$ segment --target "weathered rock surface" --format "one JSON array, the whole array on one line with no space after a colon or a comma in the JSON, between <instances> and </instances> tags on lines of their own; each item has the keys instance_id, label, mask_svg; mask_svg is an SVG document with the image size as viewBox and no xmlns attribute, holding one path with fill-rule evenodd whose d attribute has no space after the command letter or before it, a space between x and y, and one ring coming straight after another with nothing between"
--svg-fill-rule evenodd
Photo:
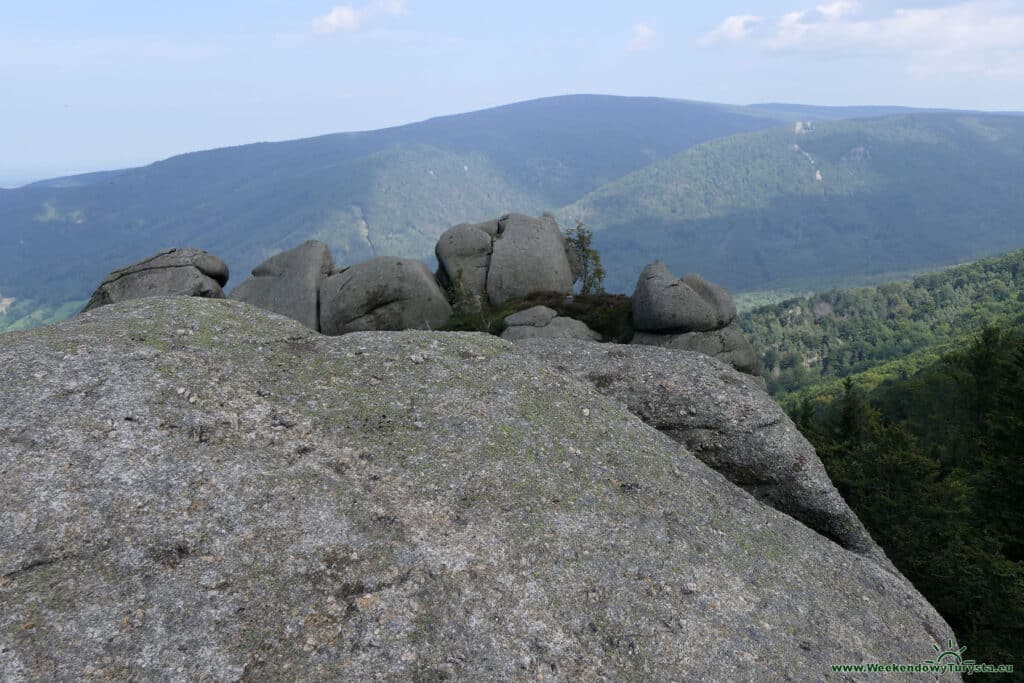
<instances>
[{"instance_id":1,"label":"weathered rock surface","mask_svg":"<svg viewBox=\"0 0 1024 683\"><path fill-rule=\"evenodd\" d=\"M723 328L730 324L736 315L735 305L730 295L724 288L713 284L696 274L688 274L681 279L676 278L664 263L657 261L647 266L641 273L633 297L633 322L635 330L676 334L695 331L709 331Z\"/></svg>"},{"instance_id":2,"label":"weathered rock surface","mask_svg":"<svg viewBox=\"0 0 1024 683\"><path fill-rule=\"evenodd\" d=\"M179 295L209 298L224 298L222 287L228 282L229 274L227 265L217 257L203 250L193 248L168 249L128 266L111 272L94 292L83 310L87 311L101 306L142 297Z\"/></svg>"},{"instance_id":3,"label":"weathered rock surface","mask_svg":"<svg viewBox=\"0 0 1024 683\"><path fill-rule=\"evenodd\" d=\"M321 241L310 240L294 248L277 254L253 269L251 277L240 284L231 292L231 298L295 319L310 328L319 331L319 289L334 267L328 246Z\"/></svg>"},{"instance_id":4,"label":"weathered rock surface","mask_svg":"<svg viewBox=\"0 0 1024 683\"><path fill-rule=\"evenodd\" d=\"M438 280L446 287L459 283L467 295L483 293L486 288L487 273L490 262L492 247L492 240L498 235L498 219L477 224L463 224L457 225L442 234L435 247L435 254L438 260Z\"/></svg>"},{"instance_id":5,"label":"weathered rock surface","mask_svg":"<svg viewBox=\"0 0 1024 683\"><path fill-rule=\"evenodd\" d=\"M327 335L339 335L357 331L382 330L437 329L446 324L451 315L451 307L434 276L421 261L391 257L380 257L344 269L324 280L320 290L320 330Z\"/></svg>"},{"instance_id":6,"label":"weathered rock surface","mask_svg":"<svg viewBox=\"0 0 1024 683\"><path fill-rule=\"evenodd\" d=\"M682 444L701 460L767 504L795 518L849 550L873 559L892 572L896 571L835 488L817 454L777 403L764 392L758 381L700 353L631 345L600 345L538 340L520 343L519 348L580 379L590 381L599 391L620 401L645 422Z\"/></svg>"},{"instance_id":7,"label":"weathered rock surface","mask_svg":"<svg viewBox=\"0 0 1024 683\"><path fill-rule=\"evenodd\" d=\"M297 323L233 301L157 298L104 307L55 326L0 336L0 679L9 680L583 680L825 680L833 662L921 661L954 634L907 582L755 500L594 388L509 343L485 335L417 332L321 336ZM580 344L579 352L664 357L666 349ZM714 361L702 361L725 379L704 389L716 391L747 380ZM725 420L758 419L758 413L724 403Z\"/></svg>"},{"instance_id":8,"label":"weathered rock surface","mask_svg":"<svg viewBox=\"0 0 1024 683\"><path fill-rule=\"evenodd\" d=\"M691 332L673 335L644 332L635 332L631 344L655 346L672 349L693 351L711 356L729 364L738 371L757 376L761 374L762 368L751 344L733 324L722 329L705 332Z\"/></svg>"},{"instance_id":9,"label":"weathered rock surface","mask_svg":"<svg viewBox=\"0 0 1024 683\"><path fill-rule=\"evenodd\" d=\"M509 214L499 219L499 232L493 243L487 275L486 289L491 305L499 305L511 299L524 297L538 292L552 292L570 294L575 279L566 252L566 243L555 220L548 216L536 218L519 214Z\"/></svg>"},{"instance_id":10,"label":"weathered rock surface","mask_svg":"<svg viewBox=\"0 0 1024 683\"><path fill-rule=\"evenodd\" d=\"M584 341L600 341L602 336L581 321L561 316L551 318L545 323L541 325L528 324L514 325L508 322L515 316L510 316L504 320L509 326L501 333L501 338L512 341L540 338L570 339Z\"/></svg>"},{"instance_id":11,"label":"weathered rock surface","mask_svg":"<svg viewBox=\"0 0 1024 683\"><path fill-rule=\"evenodd\" d=\"M504 321L507 326L530 326L541 327L545 326L558 316L557 312L549 307L541 305L538 305L518 312L506 317Z\"/></svg>"}]
</instances>

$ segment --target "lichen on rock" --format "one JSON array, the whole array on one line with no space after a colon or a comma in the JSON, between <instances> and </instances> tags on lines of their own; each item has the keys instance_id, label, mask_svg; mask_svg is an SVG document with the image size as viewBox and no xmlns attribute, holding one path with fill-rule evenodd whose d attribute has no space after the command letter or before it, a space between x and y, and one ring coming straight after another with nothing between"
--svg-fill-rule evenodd
<instances>
[{"instance_id":1,"label":"lichen on rock","mask_svg":"<svg viewBox=\"0 0 1024 683\"><path fill-rule=\"evenodd\" d=\"M0 676L6 680L148 679L213 680L747 680L767 675L802 680L828 679L832 662L923 660L954 634L908 582L756 500L593 386L491 335L416 331L323 337L293 321L231 300L149 298L103 307L59 325L0 336L0 451L5 488L0 500Z\"/></svg>"}]
</instances>

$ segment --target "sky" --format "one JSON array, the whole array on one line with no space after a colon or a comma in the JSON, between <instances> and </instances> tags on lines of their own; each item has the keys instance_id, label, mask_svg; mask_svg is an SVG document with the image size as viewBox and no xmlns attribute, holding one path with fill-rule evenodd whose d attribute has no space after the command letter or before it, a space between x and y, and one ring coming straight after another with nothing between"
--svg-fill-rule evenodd
<instances>
[{"instance_id":1,"label":"sky","mask_svg":"<svg viewBox=\"0 0 1024 683\"><path fill-rule=\"evenodd\" d=\"M828 105L877 104L992 110L1024 110L1024 0L929 1L925 0L721 0L714 3L673 0L614 2L539 0L356 0L339 4L336 0L0 0L0 187L67 174L140 165L188 151L345 131L374 129L545 96L578 93L654 96L742 104L772 101Z\"/></svg>"}]
</instances>

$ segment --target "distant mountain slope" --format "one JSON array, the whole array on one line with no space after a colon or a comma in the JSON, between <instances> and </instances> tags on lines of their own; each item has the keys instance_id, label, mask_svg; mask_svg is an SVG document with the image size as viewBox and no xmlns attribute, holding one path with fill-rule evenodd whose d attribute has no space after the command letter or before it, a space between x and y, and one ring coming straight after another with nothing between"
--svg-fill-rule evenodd
<instances>
[{"instance_id":1,"label":"distant mountain slope","mask_svg":"<svg viewBox=\"0 0 1024 683\"><path fill-rule=\"evenodd\" d=\"M629 292L642 265L657 256L679 271L695 270L736 290L817 284L830 278L900 271L965 261L1024 246L1024 118L1018 116L952 113L931 113L816 123L809 129L794 125L712 141L643 168L597 190L558 213L565 222L580 217L596 231L595 244L605 256L610 288Z\"/></svg>"},{"instance_id":2,"label":"distant mountain slope","mask_svg":"<svg viewBox=\"0 0 1024 683\"><path fill-rule=\"evenodd\" d=\"M1024 315L1024 249L1013 253L916 277L911 281L889 283L876 287L829 291L809 297L794 298L778 304L760 308L739 316L739 325L761 355L768 386L776 398L791 406L794 398L837 390L839 379L855 373L877 373L880 378L893 372L882 365L898 358L908 372L935 358L948 344L1002 318Z\"/></svg>"},{"instance_id":3,"label":"distant mountain slope","mask_svg":"<svg viewBox=\"0 0 1024 683\"><path fill-rule=\"evenodd\" d=\"M649 98L567 96L532 101L372 132L339 134L281 143L257 144L184 155L137 169L39 183L0 194L0 296L56 302L85 297L106 272L167 246L193 245L214 251L230 264L235 284L270 253L311 237L327 240L339 261L351 262L384 253L421 257L429 255L440 232L458 222L490 218L511 210L534 212L561 206L618 177L707 140L777 124L769 113L716 105Z\"/></svg>"},{"instance_id":4,"label":"distant mountain slope","mask_svg":"<svg viewBox=\"0 0 1024 683\"><path fill-rule=\"evenodd\" d=\"M59 188L78 187L93 185L102 182L123 174L134 169L118 169L116 170L102 171L66 176L38 181L26 185L26 187L61 189Z\"/></svg>"},{"instance_id":5,"label":"distant mountain slope","mask_svg":"<svg viewBox=\"0 0 1024 683\"><path fill-rule=\"evenodd\" d=\"M765 111L777 116L782 116L797 120L811 120L815 121L830 120L838 120L858 118L874 118L886 116L941 111L955 111L953 110L940 110L895 106L821 106L786 103L760 103L751 105L749 109Z\"/></svg>"}]
</instances>

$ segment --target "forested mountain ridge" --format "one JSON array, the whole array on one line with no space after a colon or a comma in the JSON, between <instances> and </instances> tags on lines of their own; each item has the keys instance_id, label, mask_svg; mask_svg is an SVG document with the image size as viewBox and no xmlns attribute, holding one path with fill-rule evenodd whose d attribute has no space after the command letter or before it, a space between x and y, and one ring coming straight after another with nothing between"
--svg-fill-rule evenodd
<instances>
[{"instance_id":1,"label":"forested mountain ridge","mask_svg":"<svg viewBox=\"0 0 1024 683\"><path fill-rule=\"evenodd\" d=\"M738 324L761 355L768 386L778 399L786 401L787 394L822 380L840 378L935 345L953 341L1001 317L1024 314L1024 249L1001 256L918 276L914 280L889 283L875 287L830 291L759 308L739 316Z\"/></svg>"},{"instance_id":2,"label":"forested mountain ridge","mask_svg":"<svg viewBox=\"0 0 1024 683\"><path fill-rule=\"evenodd\" d=\"M351 263L377 255L428 257L440 232L462 221L484 220L514 210L533 214L561 206L624 174L709 139L778 125L779 117L771 113L718 105L650 98L567 96L532 101L376 131L338 134L278 143L262 143L188 154L123 172L71 177L38 183L0 194L0 296L54 303L83 298L106 272L165 247L188 245L207 249L227 260L238 279L270 254L311 237L325 240L339 259Z\"/></svg>"},{"instance_id":3,"label":"forested mountain ridge","mask_svg":"<svg viewBox=\"0 0 1024 683\"><path fill-rule=\"evenodd\" d=\"M0 193L0 300L15 300L0 317L0 331L63 318L111 270L170 246L197 246L221 256L232 268L231 287L268 256L312 237L327 242L339 263L354 263L382 254L430 259L438 234L457 223L491 218L512 211L537 214L553 209L567 228L580 216L595 230L595 246L603 253L609 291L631 292L642 266L659 257L677 272L696 271L737 291L787 287L812 291L844 280L931 268L1024 247L1016 216L1023 215L1024 117L970 113L908 113L897 108L823 108L794 105L731 106L650 98L568 96L542 99L383 130L241 146L179 156L141 168L55 179ZM871 114L883 118L838 120Z\"/></svg>"},{"instance_id":4,"label":"forested mountain ridge","mask_svg":"<svg viewBox=\"0 0 1024 683\"><path fill-rule=\"evenodd\" d=\"M629 278L655 254L678 271L696 271L735 290L801 287L816 289L823 283L848 277L913 270L967 261L1024 246L1024 195L1017 190L1024 181L1024 118L1010 115L951 113L913 113L866 119L804 123L720 139L690 149L632 173L597 190L559 212L564 222L581 219L595 230L595 245L605 254L611 289L630 289Z\"/></svg>"}]
</instances>

